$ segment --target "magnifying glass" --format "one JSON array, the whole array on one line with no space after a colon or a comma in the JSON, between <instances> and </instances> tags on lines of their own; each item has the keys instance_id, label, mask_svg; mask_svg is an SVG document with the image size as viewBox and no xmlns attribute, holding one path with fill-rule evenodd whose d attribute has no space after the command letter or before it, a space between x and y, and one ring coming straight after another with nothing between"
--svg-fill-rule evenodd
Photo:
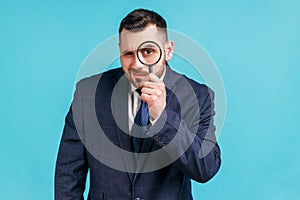
<instances>
[{"instance_id":1,"label":"magnifying glass","mask_svg":"<svg viewBox=\"0 0 300 200\"><path fill-rule=\"evenodd\" d=\"M160 47L156 42L152 41L146 41L142 43L141 43L138 48L137 51L137 57L140 62L145 65L149 67L149 73L152 73L152 66L153 66L159 62L162 56L162 51Z\"/></svg>"}]
</instances>

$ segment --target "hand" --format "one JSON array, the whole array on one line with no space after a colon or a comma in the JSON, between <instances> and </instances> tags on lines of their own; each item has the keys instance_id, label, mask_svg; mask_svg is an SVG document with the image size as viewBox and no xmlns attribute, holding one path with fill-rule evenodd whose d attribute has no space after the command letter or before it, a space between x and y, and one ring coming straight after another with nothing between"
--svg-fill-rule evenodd
<instances>
[{"instance_id":1,"label":"hand","mask_svg":"<svg viewBox=\"0 0 300 200\"><path fill-rule=\"evenodd\" d=\"M149 81L145 82L143 87L141 90L142 94L141 95L141 99L147 103L151 120L154 120L160 117L166 106L166 92L165 85L162 80L159 79L155 74L151 73L149 75Z\"/></svg>"}]
</instances>

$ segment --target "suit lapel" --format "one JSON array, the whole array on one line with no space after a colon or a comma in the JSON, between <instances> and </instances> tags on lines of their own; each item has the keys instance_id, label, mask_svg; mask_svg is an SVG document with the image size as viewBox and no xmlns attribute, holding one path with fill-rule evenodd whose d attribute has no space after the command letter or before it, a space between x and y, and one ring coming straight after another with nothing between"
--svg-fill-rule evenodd
<instances>
[{"instance_id":1,"label":"suit lapel","mask_svg":"<svg viewBox=\"0 0 300 200\"><path fill-rule=\"evenodd\" d=\"M123 161L128 173L127 173L130 180L133 181L133 173L129 173L135 166L135 162L134 157L124 151L132 152L131 142L130 141L128 117L128 93L130 90L130 84L127 78L121 72L122 76L121 77L117 77L111 100L112 109L112 113L114 117L114 119L117 125L117 131L116 131L122 154Z\"/></svg>"}]
</instances>

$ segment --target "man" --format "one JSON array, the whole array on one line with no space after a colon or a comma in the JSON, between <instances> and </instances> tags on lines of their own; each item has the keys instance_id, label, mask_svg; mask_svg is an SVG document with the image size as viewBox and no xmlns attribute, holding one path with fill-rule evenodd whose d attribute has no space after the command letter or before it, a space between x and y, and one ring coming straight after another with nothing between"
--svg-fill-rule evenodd
<instances>
[{"instance_id":1,"label":"man","mask_svg":"<svg viewBox=\"0 0 300 200\"><path fill-rule=\"evenodd\" d=\"M131 199L142 200L188 200L193 199L191 192L191 179L202 183L206 182L216 174L220 166L220 151L214 134L215 128L213 124L214 110L213 93L209 88L173 71L166 63L172 58L174 47L174 42L168 40L165 20L155 12L143 9L137 9L128 14L121 22L119 30L119 45L122 68L114 69L82 80L78 83L71 108L66 118L66 122L60 146L56 165L55 180L55 199L82 199L88 170L90 170L90 186L88 199L94 200L98 199L127 200ZM148 58L156 54L154 63L146 63ZM141 44L146 44L141 48Z\"/></svg>"}]
</instances>

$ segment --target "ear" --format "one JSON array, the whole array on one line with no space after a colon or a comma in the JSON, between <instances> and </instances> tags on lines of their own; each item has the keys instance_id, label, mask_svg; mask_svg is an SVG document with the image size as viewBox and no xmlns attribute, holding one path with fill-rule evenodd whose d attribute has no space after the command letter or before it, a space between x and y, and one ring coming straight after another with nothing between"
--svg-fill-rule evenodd
<instances>
[{"instance_id":1,"label":"ear","mask_svg":"<svg viewBox=\"0 0 300 200\"><path fill-rule=\"evenodd\" d=\"M170 61L173 55L174 49L174 42L171 40L167 42L166 47L166 60L167 62Z\"/></svg>"}]
</instances>

